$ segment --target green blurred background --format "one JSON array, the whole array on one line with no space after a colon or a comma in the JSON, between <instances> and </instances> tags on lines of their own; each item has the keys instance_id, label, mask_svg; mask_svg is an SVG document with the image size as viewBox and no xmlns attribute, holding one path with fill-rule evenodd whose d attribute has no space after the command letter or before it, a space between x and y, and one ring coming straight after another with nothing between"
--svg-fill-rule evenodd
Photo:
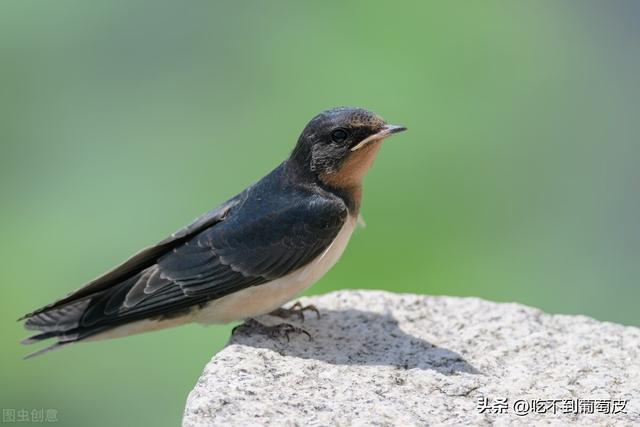
<instances>
[{"instance_id":1,"label":"green blurred background","mask_svg":"<svg viewBox=\"0 0 640 427\"><path fill-rule=\"evenodd\" d=\"M29 361L20 360L27 350L16 343L27 334L15 318L68 292L149 244L154 243L264 175L286 157L305 123L320 110L339 105L362 105L411 130L386 144L367 180L363 211L368 228L358 231L341 261L310 293L346 288L370 288L404 292L471 296L530 304L555 313L574 313L639 326L640 196L640 44L640 3L631 1L420 2L326 1L322 2L174 1L4 1L0 3L0 168L1 283L0 324L2 334L0 407L5 408L55 408L61 425L178 425L186 397L208 359L225 344L231 326L191 326L118 340L81 345Z\"/></svg>"}]
</instances>

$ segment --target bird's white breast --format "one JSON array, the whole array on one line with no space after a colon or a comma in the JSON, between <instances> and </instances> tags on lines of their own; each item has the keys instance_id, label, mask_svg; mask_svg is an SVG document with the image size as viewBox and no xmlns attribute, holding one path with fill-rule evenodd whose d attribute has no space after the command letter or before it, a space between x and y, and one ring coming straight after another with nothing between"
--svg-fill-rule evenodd
<instances>
[{"instance_id":1,"label":"bird's white breast","mask_svg":"<svg viewBox=\"0 0 640 427\"><path fill-rule=\"evenodd\" d=\"M288 302L320 279L338 260L345 249L357 223L357 219L349 215L347 220L331 245L315 260L301 268L270 282L244 289L211 302L193 315L193 320L199 323L225 323L236 320L240 320L268 313Z\"/></svg>"}]
</instances>

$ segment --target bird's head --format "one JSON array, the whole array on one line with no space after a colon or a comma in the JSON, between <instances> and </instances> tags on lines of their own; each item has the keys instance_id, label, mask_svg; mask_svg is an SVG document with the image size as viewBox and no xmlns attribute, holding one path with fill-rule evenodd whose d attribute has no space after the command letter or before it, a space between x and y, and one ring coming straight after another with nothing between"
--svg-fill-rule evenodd
<instances>
[{"instance_id":1,"label":"bird's head","mask_svg":"<svg viewBox=\"0 0 640 427\"><path fill-rule=\"evenodd\" d=\"M291 156L292 160L327 184L336 187L350 187L359 185L362 179L372 164L383 140L393 134L407 130L404 126L392 125L388 124L379 116L372 112L361 108L347 107L329 109L319 114L308 123L301 134Z\"/></svg>"}]
</instances>

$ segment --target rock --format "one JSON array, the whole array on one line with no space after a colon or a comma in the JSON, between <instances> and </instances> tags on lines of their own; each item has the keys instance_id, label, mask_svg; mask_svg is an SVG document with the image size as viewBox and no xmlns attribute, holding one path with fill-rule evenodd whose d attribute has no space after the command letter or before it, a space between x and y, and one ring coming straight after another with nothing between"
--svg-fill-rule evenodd
<instances>
[{"instance_id":1,"label":"rock","mask_svg":"<svg viewBox=\"0 0 640 427\"><path fill-rule=\"evenodd\" d=\"M229 344L210 361L188 399L183 420L184 426L243 426L266 425L289 426L333 426L372 425L378 426L575 424L580 425L640 425L640 329L599 321L583 316L551 315L537 309L510 303L494 303L475 298L434 297L373 291L343 291L302 299L302 304L315 304L323 315L319 320L309 311L305 322L287 321L303 327L312 335L313 341L303 334L293 334L290 341L258 334L246 328L237 330Z\"/></svg>"}]
</instances>

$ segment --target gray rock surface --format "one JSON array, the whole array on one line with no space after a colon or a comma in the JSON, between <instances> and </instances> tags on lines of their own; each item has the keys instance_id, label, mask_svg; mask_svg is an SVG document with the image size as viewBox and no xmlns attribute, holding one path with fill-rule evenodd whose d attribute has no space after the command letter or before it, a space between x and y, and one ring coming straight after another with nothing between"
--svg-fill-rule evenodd
<instances>
[{"instance_id":1,"label":"gray rock surface","mask_svg":"<svg viewBox=\"0 0 640 427\"><path fill-rule=\"evenodd\" d=\"M184 426L252 426L265 425L288 426L340 426L363 425L399 426L448 425L640 425L640 329L599 321L583 316L551 315L536 309L516 304L494 303L475 298L434 297L371 291L344 291L302 299L303 304L315 304L323 314L320 320L310 313L302 325L313 337L311 341L304 335L292 335L290 341L257 334L248 329L239 329L224 349L212 358L188 399L183 420Z\"/></svg>"}]
</instances>

